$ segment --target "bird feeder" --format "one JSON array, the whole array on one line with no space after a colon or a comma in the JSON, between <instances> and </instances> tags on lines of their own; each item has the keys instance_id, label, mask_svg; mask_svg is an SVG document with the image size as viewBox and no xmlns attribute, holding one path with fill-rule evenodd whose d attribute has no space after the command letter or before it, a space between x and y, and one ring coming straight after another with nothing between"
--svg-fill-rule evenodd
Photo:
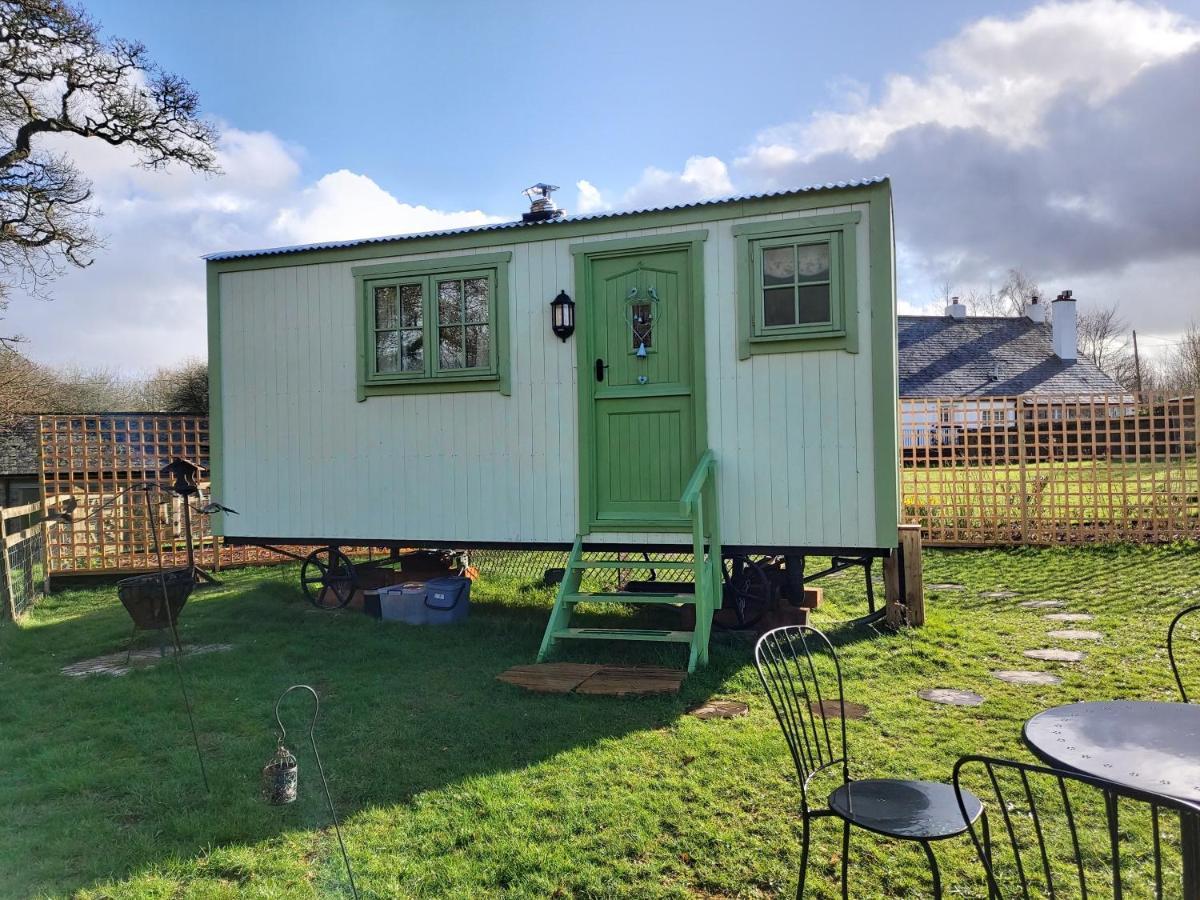
<instances>
[{"instance_id":1,"label":"bird feeder","mask_svg":"<svg viewBox=\"0 0 1200 900\"><path fill-rule=\"evenodd\" d=\"M293 802L297 799L298 779L298 763L296 757L283 745L281 737L274 755L262 771L262 782L263 798L271 805L285 805Z\"/></svg>"}]
</instances>

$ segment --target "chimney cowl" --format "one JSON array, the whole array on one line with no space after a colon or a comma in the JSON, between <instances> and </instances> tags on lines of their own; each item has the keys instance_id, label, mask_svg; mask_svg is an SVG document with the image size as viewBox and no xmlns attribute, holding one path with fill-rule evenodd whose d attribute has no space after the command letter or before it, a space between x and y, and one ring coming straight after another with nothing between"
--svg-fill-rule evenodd
<instances>
[{"instance_id":1,"label":"chimney cowl","mask_svg":"<svg viewBox=\"0 0 1200 900\"><path fill-rule=\"evenodd\" d=\"M566 215L566 211L557 207L551 196L554 191L559 190L558 186L545 183L537 183L521 192L532 201L530 210L522 215L522 222L528 223L546 221L557 219Z\"/></svg>"}]
</instances>

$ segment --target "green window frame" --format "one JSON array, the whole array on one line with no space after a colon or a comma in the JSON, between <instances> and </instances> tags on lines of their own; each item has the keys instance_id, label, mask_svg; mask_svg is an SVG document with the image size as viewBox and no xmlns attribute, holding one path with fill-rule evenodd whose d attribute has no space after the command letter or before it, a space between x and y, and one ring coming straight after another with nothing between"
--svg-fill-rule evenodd
<instances>
[{"instance_id":1,"label":"green window frame","mask_svg":"<svg viewBox=\"0 0 1200 900\"><path fill-rule=\"evenodd\" d=\"M353 268L357 313L358 400L374 396L492 390L509 395L508 272L512 252L402 262Z\"/></svg>"},{"instance_id":2,"label":"green window frame","mask_svg":"<svg viewBox=\"0 0 1200 900\"><path fill-rule=\"evenodd\" d=\"M733 232L737 245L738 358L747 360L751 355L835 349L858 353L857 263L856 230L862 214L850 213L734 225ZM828 291L828 316L814 315L813 301L819 301L823 287ZM806 273L804 263L823 259L829 264L823 269L818 265Z\"/></svg>"}]
</instances>

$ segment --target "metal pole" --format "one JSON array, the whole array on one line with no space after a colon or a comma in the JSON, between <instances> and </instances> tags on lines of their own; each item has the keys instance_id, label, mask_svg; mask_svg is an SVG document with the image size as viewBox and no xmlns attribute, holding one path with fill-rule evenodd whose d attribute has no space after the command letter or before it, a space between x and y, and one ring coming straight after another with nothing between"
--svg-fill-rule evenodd
<instances>
[{"instance_id":1,"label":"metal pole","mask_svg":"<svg viewBox=\"0 0 1200 900\"><path fill-rule=\"evenodd\" d=\"M1138 394L1141 394L1143 390L1142 375L1140 363L1140 358L1138 348L1136 330L1132 330L1132 337L1135 365L1136 382Z\"/></svg>"},{"instance_id":2,"label":"metal pole","mask_svg":"<svg viewBox=\"0 0 1200 900\"><path fill-rule=\"evenodd\" d=\"M145 503L149 519L159 567L159 577L164 606L175 645L174 662L196 751L206 793L211 792L193 715L192 706L187 691L181 663L182 650L170 605L165 576L165 569L161 544L159 540L157 524L150 498L150 492L157 489L152 485L144 485ZM194 572L190 572L190 577L195 578Z\"/></svg>"}]
</instances>

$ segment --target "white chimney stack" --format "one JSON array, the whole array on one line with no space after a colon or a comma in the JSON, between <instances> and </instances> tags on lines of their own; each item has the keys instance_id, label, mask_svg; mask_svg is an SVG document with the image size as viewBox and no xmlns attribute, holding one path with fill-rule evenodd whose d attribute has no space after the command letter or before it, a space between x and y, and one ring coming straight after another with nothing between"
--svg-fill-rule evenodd
<instances>
[{"instance_id":1,"label":"white chimney stack","mask_svg":"<svg viewBox=\"0 0 1200 900\"><path fill-rule=\"evenodd\" d=\"M950 297L951 301L945 308L945 315L955 320L961 321L965 320L967 311L965 305L959 302L959 297Z\"/></svg>"},{"instance_id":2,"label":"white chimney stack","mask_svg":"<svg viewBox=\"0 0 1200 900\"><path fill-rule=\"evenodd\" d=\"M1053 351L1063 361L1075 361L1077 357L1077 322L1075 301L1070 290L1063 290L1053 303L1051 326Z\"/></svg>"},{"instance_id":3,"label":"white chimney stack","mask_svg":"<svg viewBox=\"0 0 1200 900\"><path fill-rule=\"evenodd\" d=\"M1036 324L1042 324L1045 320L1045 305L1041 303L1038 295L1034 294L1025 306L1025 316L1032 322Z\"/></svg>"}]
</instances>

